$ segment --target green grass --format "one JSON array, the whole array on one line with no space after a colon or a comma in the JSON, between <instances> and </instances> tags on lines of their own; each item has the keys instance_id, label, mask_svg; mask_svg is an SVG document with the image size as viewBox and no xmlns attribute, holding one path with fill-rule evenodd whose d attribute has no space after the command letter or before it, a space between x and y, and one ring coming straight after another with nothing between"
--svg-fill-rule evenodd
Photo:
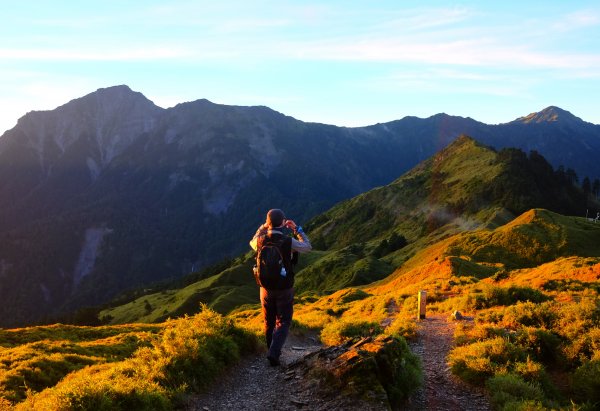
<instances>
[{"instance_id":1,"label":"green grass","mask_svg":"<svg viewBox=\"0 0 600 411\"><path fill-rule=\"evenodd\" d=\"M208 278L201 280L181 289L168 290L140 297L126 304L101 311L98 317L103 318L109 317L112 324L139 322L154 322L163 321L169 317L174 318L186 314L191 314L197 311L197 307L202 303L219 312L224 314L229 312L240 305L256 303L258 299L258 290L251 269L252 261L246 261L245 263L236 265Z\"/></svg>"},{"instance_id":2,"label":"green grass","mask_svg":"<svg viewBox=\"0 0 600 411\"><path fill-rule=\"evenodd\" d=\"M600 369L597 365L600 358L600 300L597 293L581 292L577 301L563 301L559 302L537 297L529 291L515 298L513 303L505 307L496 306L479 311L475 326L463 326L458 330L457 341L458 345L449 355L449 363L454 373L466 381L476 384L485 384L490 391L495 409L519 409L535 403L538 409L553 409L566 406L570 403L586 407L598 402L595 392L600 384ZM555 386L549 376L549 372L560 373L562 382L569 384L568 388ZM536 301L521 301L528 294ZM501 299L507 304L509 298L505 294Z\"/></svg>"},{"instance_id":3,"label":"green grass","mask_svg":"<svg viewBox=\"0 0 600 411\"><path fill-rule=\"evenodd\" d=\"M153 337L164 329L164 325L151 325L135 324L119 326L85 327L59 325L8 330L0 330L0 396L13 402L24 401L28 390L36 392L55 385L64 377L87 366L121 361L131 356L137 349L149 345Z\"/></svg>"},{"instance_id":4,"label":"green grass","mask_svg":"<svg viewBox=\"0 0 600 411\"><path fill-rule=\"evenodd\" d=\"M447 255L467 256L472 260L479 263L486 262L499 262L509 269L530 267L537 266L562 256L570 256L575 255L584 257L600 255L600 226L592 224L581 218L564 216L541 209L535 209L527 212L511 222L492 231L478 231L461 235L449 248Z\"/></svg>"},{"instance_id":5,"label":"green grass","mask_svg":"<svg viewBox=\"0 0 600 411\"><path fill-rule=\"evenodd\" d=\"M153 333L160 331L163 327L162 325L134 324L92 327L55 324L56 325L41 326L11 329L0 329L0 347L7 348L21 345L42 340L80 342L93 341L129 333L142 333L146 332Z\"/></svg>"},{"instance_id":6,"label":"green grass","mask_svg":"<svg viewBox=\"0 0 600 411\"><path fill-rule=\"evenodd\" d=\"M196 315L167 322L160 333L153 336L127 357L118 359L111 363L88 361L88 367L79 367L81 361L77 362L75 357L62 356L59 368L52 353L28 365L28 369L37 372L38 367L47 366L47 370L39 373L41 377L54 380L46 384L49 388L28 386L34 391L29 392L25 400L17 404L16 410L42 409L50 411L71 409L86 410L170 410L180 401L181 395L191 390L197 390L207 386L228 366L234 363L242 356L257 349L257 341L255 335L234 326L231 321L208 309ZM51 372L72 367L60 383ZM4 397L16 401L23 398L9 396L4 393Z\"/></svg>"},{"instance_id":7,"label":"green grass","mask_svg":"<svg viewBox=\"0 0 600 411\"><path fill-rule=\"evenodd\" d=\"M364 256L364 250L360 247L348 247L341 250L333 251L328 253L314 262L306 268L297 272L296 283L296 288L299 292L308 291L313 291L329 293L348 287L367 284L371 283L387 276L392 272L392 267L388 264L371 256Z\"/></svg>"}]
</instances>

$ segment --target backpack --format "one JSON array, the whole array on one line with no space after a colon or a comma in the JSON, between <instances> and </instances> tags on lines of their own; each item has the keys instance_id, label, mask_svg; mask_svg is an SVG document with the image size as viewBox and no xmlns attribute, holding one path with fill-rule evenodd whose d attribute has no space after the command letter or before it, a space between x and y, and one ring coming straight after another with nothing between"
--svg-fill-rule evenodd
<instances>
[{"instance_id":1,"label":"backpack","mask_svg":"<svg viewBox=\"0 0 600 411\"><path fill-rule=\"evenodd\" d=\"M257 247L256 264L254 268L254 273L255 279L258 285L267 289L284 289L293 286L293 274L290 260L291 242L291 238L280 234L272 234L258 239Z\"/></svg>"}]
</instances>

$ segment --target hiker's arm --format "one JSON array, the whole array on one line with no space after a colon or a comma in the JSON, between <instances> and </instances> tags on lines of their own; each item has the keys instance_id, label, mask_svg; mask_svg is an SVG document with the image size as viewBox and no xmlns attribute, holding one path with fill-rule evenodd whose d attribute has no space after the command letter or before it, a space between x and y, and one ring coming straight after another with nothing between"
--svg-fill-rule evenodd
<instances>
[{"instance_id":1,"label":"hiker's arm","mask_svg":"<svg viewBox=\"0 0 600 411\"><path fill-rule=\"evenodd\" d=\"M312 250L312 247L309 239L305 233L303 232L301 227L298 227L298 229L295 233L297 239L292 238L292 250L297 252L302 253L308 252Z\"/></svg>"},{"instance_id":2,"label":"hiker's arm","mask_svg":"<svg viewBox=\"0 0 600 411\"><path fill-rule=\"evenodd\" d=\"M256 232L249 244L250 244L251 248L255 251L257 250L257 242L259 237L267 233L267 228L265 225L261 225Z\"/></svg>"}]
</instances>

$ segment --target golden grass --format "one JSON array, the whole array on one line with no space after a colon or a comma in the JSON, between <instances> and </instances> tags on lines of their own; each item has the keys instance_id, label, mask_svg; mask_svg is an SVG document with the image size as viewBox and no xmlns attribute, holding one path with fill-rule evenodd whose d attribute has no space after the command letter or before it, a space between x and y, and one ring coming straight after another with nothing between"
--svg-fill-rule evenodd
<instances>
[{"instance_id":1,"label":"golden grass","mask_svg":"<svg viewBox=\"0 0 600 411\"><path fill-rule=\"evenodd\" d=\"M232 321L208 309L196 315L169 321L159 326L133 325L110 327L97 327L95 340L89 327L68 327L70 333L62 326L54 327L71 340L45 339L1 349L0 363L3 367L1 377L3 406L7 406L7 399L15 404L16 410L71 410L152 410L171 409L181 394L191 389L198 389L207 385L227 366L233 363L243 354L257 349L257 342L254 336L233 325ZM36 334L46 337L47 327L22 329L24 339L33 340ZM14 341L17 331L3 331L4 340ZM155 331L134 333L134 329ZM126 332L118 334L119 329Z\"/></svg>"}]
</instances>

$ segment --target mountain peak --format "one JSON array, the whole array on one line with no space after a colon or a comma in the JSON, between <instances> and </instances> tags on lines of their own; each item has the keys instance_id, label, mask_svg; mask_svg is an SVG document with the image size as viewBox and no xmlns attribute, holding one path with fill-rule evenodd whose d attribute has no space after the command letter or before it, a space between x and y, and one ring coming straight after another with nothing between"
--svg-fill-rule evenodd
<instances>
[{"instance_id":1,"label":"mountain peak","mask_svg":"<svg viewBox=\"0 0 600 411\"><path fill-rule=\"evenodd\" d=\"M582 120L571 113L556 106L550 106L538 112L533 112L526 116L515 119L512 123L530 124L533 123L563 123L584 122Z\"/></svg>"},{"instance_id":2,"label":"mountain peak","mask_svg":"<svg viewBox=\"0 0 600 411\"><path fill-rule=\"evenodd\" d=\"M118 85L104 88L100 88L93 92L83 97L73 100L74 101L84 101L92 99L98 102L110 102L127 101L131 103L137 101L143 104L155 106L153 102L152 102L141 93L134 91L127 85Z\"/></svg>"}]
</instances>

